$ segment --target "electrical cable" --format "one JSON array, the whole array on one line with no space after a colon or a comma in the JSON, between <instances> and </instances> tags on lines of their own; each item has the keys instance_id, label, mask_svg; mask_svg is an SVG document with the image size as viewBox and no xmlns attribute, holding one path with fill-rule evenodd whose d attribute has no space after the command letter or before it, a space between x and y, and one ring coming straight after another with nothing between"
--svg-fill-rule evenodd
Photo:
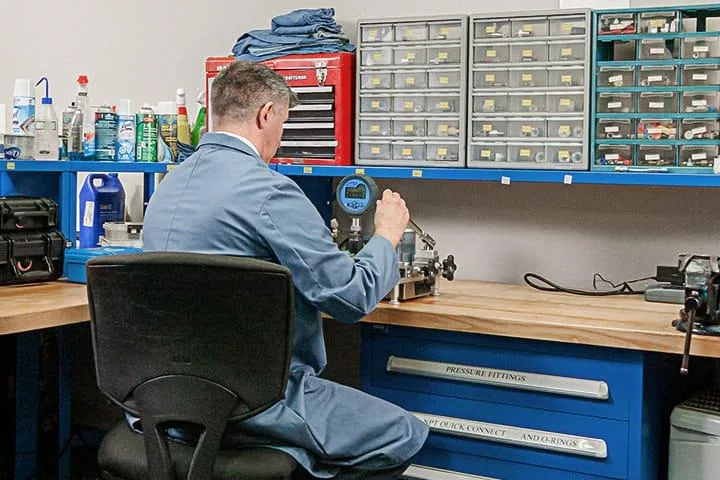
<instances>
[{"instance_id":1,"label":"electrical cable","mask_svg":"<svg viewBox=\"0 0 720 480\"><path fill-rule=\"evenodd\" d=\"M616 284L606 279L598 273L593 274L593 286L596 290L587 290L564 287L557 284L535 273L526 273L523 280L531 287L541 291L552 292L562 292L576 295L595 296L634 295L641 295L645 293L645 290L636 290L632 288L631 284L652 280L656 280L656 277L647 277L626 281ZM598 280L611 285L613 289L611 290L597 291L597 285ZM544 283L545 285L535 283L535 281Z\"/></svg>"}]
</instances>

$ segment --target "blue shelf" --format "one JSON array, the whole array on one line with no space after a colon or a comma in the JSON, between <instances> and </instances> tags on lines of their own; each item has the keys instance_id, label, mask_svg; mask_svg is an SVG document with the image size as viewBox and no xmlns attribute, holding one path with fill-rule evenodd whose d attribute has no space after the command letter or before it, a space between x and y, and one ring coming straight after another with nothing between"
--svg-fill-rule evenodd
<instances>
[{"instance_id":1,"label":"blue shelf","mask_svg":"<svg viewBox=\"0 0 720 480\"><path fill-rule=\"evenodd\" d=\"M164 163L136 162L80 161L54 161L20 160L11 161L5 160L0 160L0 171L31 172L113 172L122 173L163 173L172 170L176 164Z\"/></svg>"},{"instance_id":2,"label":"blue shelf","mask_svg":"<svg viewBox=\"0 0 720 480\"><path fill-rule=\"evenodd\" d=\"M277 165L276 170L288 176L301 177L305 176L326 177L341 177L356 173L364 173L374 178L395 179L455 180L468 181L506 182L531 183L538 183L616 185L697 187L720 187L720 175L708 174L658 173L630 172L608 172L586 171L502 169L440 168L412 168L408 167L316 166Z\"/></svg>"}]
</instances>

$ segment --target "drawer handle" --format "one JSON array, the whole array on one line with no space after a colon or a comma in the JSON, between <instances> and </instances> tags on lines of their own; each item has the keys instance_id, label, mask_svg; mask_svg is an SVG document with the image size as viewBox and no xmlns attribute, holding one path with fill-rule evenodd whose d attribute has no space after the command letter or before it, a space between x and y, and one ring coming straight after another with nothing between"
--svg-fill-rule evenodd
<instances>
[{"instance_id":1,"label":"drawer handle","mask_svg":"<svg viewBox=\"0 0 720 480\"><path fill-rule=\"evenodd\" d=\"M607 444L602 440L559 433L528 429L504 425L412 412L415 416L421 420L434 432L443 433L493 442L509 444L576 455L606 459L607 455Z\"/></svg>"},{"instance_id":2,"label":"drawer handle","mask_svg":"<svg viewBox=\"0 0 720 480\"><path fill-rule=\"evenodd\" d=\"M500 480L487 477L474 475L470 474L454 472L452 471L416 465L412 465L401 475L401 479L416 480Z\"/></svg>"},{"instance_id":3,"label":"drawer handle","mask_svg":"<svg viewBox=\"0 0 720 480\"><path fill-rule=\"evenodd\" d=\"M422 376L505 387L540 392L603 400L609 399L609 388L607 382L513 371L440 362L427 361L393 356L389 356L386 371Z\"/></svg>"}]
</instances>

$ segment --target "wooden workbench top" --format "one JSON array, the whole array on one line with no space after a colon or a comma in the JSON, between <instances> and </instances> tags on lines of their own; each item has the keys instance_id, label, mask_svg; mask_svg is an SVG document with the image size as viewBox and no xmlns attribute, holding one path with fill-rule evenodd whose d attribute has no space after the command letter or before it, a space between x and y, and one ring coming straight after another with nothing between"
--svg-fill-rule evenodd
<instances>
[{"instance_id":1,"label":"wooden workbench top","mask_svg":"<svg viewBox=\"0 0 720 480\"><path fill-rule=\"evenodd\" d=\"M473 281L442 282L441 296L415 299L396 306L383 303L370 315L364 319L364 322L552 341L681 354L685 336L670 325L681 306L646 302L641 296L591 297L541 292L526 286ZM89 319L85 285L62 282L24 286L0 287L0 334L8 334L83 322ZM692 354L720 358L720 337L693 336Z\"/></svg>"},{"instance_id":2,"label":"wooden workbench top","mask_svg":"<svg viewBox=\"0 0 720 480\"><path fill-rule=\"evenodd\" d=\"M678 315L681 305L645 302L642 296L591 297L557 293L542 292L527 286L473 281L442 282L440 297L426 297L404 302L397 306L383 304L365 320L366 322L522 338L671 353L682 353L684 334L675 330L670 324ZM720 337L704 337L693 335L691 354L720 358Z\"/></svg>"}]
</instances>

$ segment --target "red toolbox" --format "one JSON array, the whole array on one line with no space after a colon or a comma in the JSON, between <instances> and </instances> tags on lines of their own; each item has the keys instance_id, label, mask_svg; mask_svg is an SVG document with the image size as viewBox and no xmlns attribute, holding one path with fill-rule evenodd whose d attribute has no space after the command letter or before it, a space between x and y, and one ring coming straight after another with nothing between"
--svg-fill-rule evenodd
<instances>
[{"instance_id":1,"label":"red toolbox","mask_svg":"<svg viewBox=\"0 0 720 480\"><path fill-rule=\"evenodd\" d=\"M351 165L353 161L354 127L354 102L355 65L354 52L329 53L288 55L261 62L282 75L299 98L302 103L290 111L289 119L285 124L281 145L272 163L285 163L315 165ZM212 129L210 94L213 80L221 70L235 61L235 57L211 57L206 60L206 102L208 114L208 130Z\"/></svg>"}]
</instances>

